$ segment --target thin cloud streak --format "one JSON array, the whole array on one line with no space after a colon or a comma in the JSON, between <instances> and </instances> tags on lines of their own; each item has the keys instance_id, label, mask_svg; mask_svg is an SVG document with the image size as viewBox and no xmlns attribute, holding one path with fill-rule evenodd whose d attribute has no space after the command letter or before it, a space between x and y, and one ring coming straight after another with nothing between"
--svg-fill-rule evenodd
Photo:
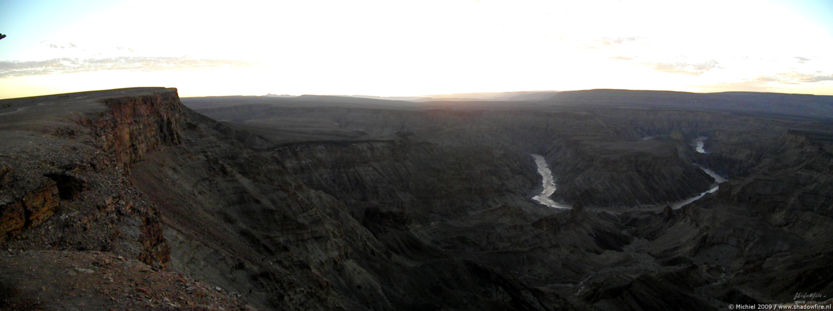
<instances>
[{"instance_id":1,"label":"thin cloud streak","mask_svg":"<svg viewBox=\"0 0 833 311\"><path fill-rule=\"evenodd\" d=\"M148 72L170 70L203 68L222 67L244 67L253 66L251 62L231 60L197 59L178 57L116 57L114 58L93 59L59 58L40 61L0 61L0 78L13 77L88 72L107 70L122 70Z\"/></svg>"},{"instance_id":2,"label":"thin cloud streak","mask_svg":"<svg viewBox=\"0 0 833 311\"><path fill-rule=\"evenodd\" d=\"M701 62L688 62L684 61L672 62L655 62L642 60L639 58L619 55L610 57L611 60L631 63L644 66L653 70L666 73L690 75L693 76L699 76L714 69L721 68L720 64L717 60L713 59Z\"/></svg>"},{"instance_id":3,"label":"thin cloud streak","mask_svg":"<svg viewBox=\"0 0 833 311\"><path fill-rule=\"evenodd\" d=\"M655 70L663 72L670 73L692 75L698 76L718 67L719 63L715 60L711 60L706 62L700 63L659 63L649 64Z\"/></svg>"},{"instance_id":4,"label":"thin cloud streak","mask_svg":"<svg viewBox=\"0 0 833 311\"><path fill-rule=\"evenodd\" d=\"M777 81L777 82L794 84L803 83L809 83L829 81L833 81L833 74L826 74L818 73L812 74L792 72L790 73L781 73L776 76L772 77L762 77L758 80L765 81Z\"/></svg>"}]
</instances>

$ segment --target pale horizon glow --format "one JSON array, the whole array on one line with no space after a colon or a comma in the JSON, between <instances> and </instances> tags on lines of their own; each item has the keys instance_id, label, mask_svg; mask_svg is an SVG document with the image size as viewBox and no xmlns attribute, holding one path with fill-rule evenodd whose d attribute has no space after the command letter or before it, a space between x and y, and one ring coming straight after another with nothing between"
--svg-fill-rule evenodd
<instances>
[{"instance_id":1,"label":"pale horizon glow","mask_svg":"<svg viewBox=\"0 0 833 311\"><path fill-rule=\"evenodd\" d=\"M546 1L170 1L46 1L0 0L0 32L9 35L0 41L0 98L139 86L175 86L182 96L300 94L403 96L459 93L589 89L598 88L671 90L696 92L753 91L833 95L833 2L827 1Z\"/></svg>"}]
</instances>

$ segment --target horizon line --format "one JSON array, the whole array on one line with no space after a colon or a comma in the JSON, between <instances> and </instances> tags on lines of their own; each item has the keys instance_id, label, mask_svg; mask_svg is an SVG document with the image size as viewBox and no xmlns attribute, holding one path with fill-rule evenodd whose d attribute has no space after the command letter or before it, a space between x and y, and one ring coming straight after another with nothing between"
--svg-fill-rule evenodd
<instances>
[{"instance_id":1,"label":"horizon line","mask_svg":"<svg viewBox=\"0 0 833 311\"><path fill-rule=\"evenodd\" d=\"M180 98L234 97L281 97L294 98L306 96L321 96L381 99L402 100L407 98L431 100L502 100L500 99L490 99L489 96L497 96L509 94L563 93L576 92L605 91L642 92L678 93L687 94L718 94L735 93L758 94L801 95L808 96L828 96L833 97L833 93L829 94L799 93L794 93L763 91L748 91L738 90L707 92L686 91L663 89L639 89L617 88L598 88L555 90L526 90L504 91L465 92L453 93L437 93L421 95L388 95L354 94L312 93L281 94L270 92L266 94L236 94L214 95L191 95L181 96L177 87L162 86L136 86L130 87L99 89L54 93L17 97L0 97L0 100L10 100L70 94L146 88L151 89L175 89Z\"/></svg>"}]
</instances>

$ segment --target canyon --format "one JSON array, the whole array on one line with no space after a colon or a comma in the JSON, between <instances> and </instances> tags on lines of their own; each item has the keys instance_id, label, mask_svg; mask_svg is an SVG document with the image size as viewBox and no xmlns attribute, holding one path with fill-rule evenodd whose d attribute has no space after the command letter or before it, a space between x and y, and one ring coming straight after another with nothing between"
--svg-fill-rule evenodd
<instances>
[{"instance_id":1,"label":"canyon","mask_svg":"<svg viewBox=\"0 0 833 311\"><path fill-rule=\"evenodd\" d=\"M171 88L135 88L2 100L0 108L0 309L163 309L167 308L401 310L450 309L473 310L587 310L724 309L731 303L791 303L797 292L818 293L820 302L830 304L833 292L833 134L833 101L832 97L759 93L691 93L609 90L545 93L491 100L452 99L412 101L330 96L269 97L243 96L182 98Z\"/></svg>"}]
</instances>

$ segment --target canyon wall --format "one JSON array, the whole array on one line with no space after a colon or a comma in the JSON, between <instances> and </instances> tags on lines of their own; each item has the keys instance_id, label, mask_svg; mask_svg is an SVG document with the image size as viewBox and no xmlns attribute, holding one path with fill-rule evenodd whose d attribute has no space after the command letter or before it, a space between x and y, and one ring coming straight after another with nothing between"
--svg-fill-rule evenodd
<instances>
[{"instance_id":1,"label":"canyon wall","mask_svg":"<svg viewBox=\"0 0 833 311\"><path fill-rule=\"evenodd\" d=\"M23 126L5 130L0 167L0 239L19 238L7 243L16 247L57 248L77 248L107 250L116 249L152 265L164 266L169 262L168 248L162 235L161 224L156 207L143 201L141 195L132 190L126 175L134 163L143 159L144 155L164 147L179 144L183 122L182 106L175 89L139 89L101 94L79 94L76 98L77 103L70 99L58 101L23 99L13 103L23 108L18 115L6 115L5 118L32 119L27 125L43 123L34 130Z\"/></svg>"}]
</instances>

